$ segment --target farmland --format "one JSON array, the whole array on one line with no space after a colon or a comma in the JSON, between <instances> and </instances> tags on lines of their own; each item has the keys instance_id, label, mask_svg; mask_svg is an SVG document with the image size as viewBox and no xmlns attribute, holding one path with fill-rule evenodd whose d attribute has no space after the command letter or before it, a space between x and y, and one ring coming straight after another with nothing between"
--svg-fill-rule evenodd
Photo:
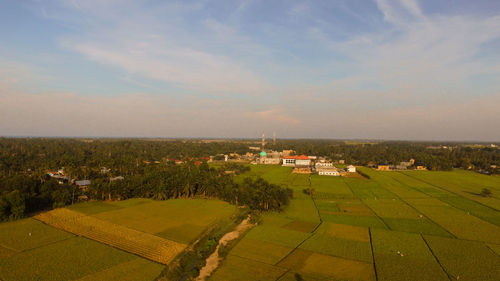
<instances>
[{"instance_id":1,"label":"farmland","mask_svg":"<svg viewBox=\"0 0 500 281\"><path fill-rule=\"evenodd\" d=\"M292 174L290 168L285 167L256 165L246 175L262 177L273 183L287 185L294 190L294 198L284 211L263 214L259 225L248 232L230 252L220 268L211 276L210 280L242 280L496 280L500 274L500 228L499 223L500 177L480 175L472 172L461 171L441 172L416 171L396 172L380 172L365 168L360 168L370 179L311 176L310 183L313 190L312 197L302 191L309 187L309 176ZM482 188L492 189L492 197L483 197L479 195Z\"/></svg>"},{"instance_id":2,"label":"farmland","mask_svg":"<svg viewBox=\"0 0 500 281\"><path fill-rule=\"evenodd\" d=\"M496 205L500 199L500 177L486 176L464 171L440 172L416 171L394 172L380 172L365 168L358 168L371 178L349 177L327 177L292 174L291 167L252 165L249 172L235 177L235 182L242 181L244 177L263 178L272 183L288 186L295 193L289 205L281 211L262 213L258 225L247 232L230 250L218 269L210 276L209 280L444 280L497 280L500 273L500 212ZM96 201L81 203L42 213L30 218L0 224L0 280L154 280L170 261L214 224L237 213L237 208L224 201L199 199L177 199L161 201L137 198L121 201ZM482 187L492 190L491 198L478 195ZM312 196L303 191L309 187L313 189Z\"/></svg>"},{"instance_id":3,"label":"farmland","mask_svg":"<svg viewBox=\"0 0 500 281\"><path fill-rule=\"evenodd\" d=\"M133 199L125 201L81 203L43 213L31 218L0 224L0 280L154 280L169 262L190 243L211 225L221 219L229 217L235 213L236 208L222 201L198 199L180 199L164 201L156 201L145 199Z\"/></svg>"}]
</instances>

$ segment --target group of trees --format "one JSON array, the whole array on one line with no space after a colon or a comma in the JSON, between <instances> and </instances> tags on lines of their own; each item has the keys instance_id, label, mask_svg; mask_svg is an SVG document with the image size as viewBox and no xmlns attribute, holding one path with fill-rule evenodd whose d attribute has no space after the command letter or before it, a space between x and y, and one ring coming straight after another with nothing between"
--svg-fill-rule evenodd
<instances>
[{"instance_id":1,"label":"group of trees","mask_svg":"<svg viewBox=\"0 0 500 281\"><path fill-rule=\"evenodd\" d=\"M241 165L224 166L219 168L210 167L206 162L196 165L191 161L181 165L170 164L164 165L155 165L147 167L142 174L131 175L122 180L111 181L106 178L94 179L89 188L88 194L92 199L103 200L121 200L135 197L150 198L158 200L164 200L174 198L191 198L195 197L212 198L218 198L237 205L244 205L256 210L279 210L288 203L292 193L291 189L285 188L269 183L261 178L255 179L245 178L241 184L236 182L232 173L226 173L228 167L232 167L239 171L249 169Z\"/></svg>"},{"instance_id":2,"label":"group of trees","mask_svg":"<svg viewBox=\"0 0 500 281\"><path fill-rule=\"evenodd\" d=\"M42 138L0 138L0 220L14 219L35 211L64 205L70 203L81 193L71 182L61 184L47 176L47 171L63 167L69 179L91 179L92 183L88 194L92 199L107 200L144 197L162 200L171 198L208 197L215 197L240 205L247 205L255 209L263 210L278 209L287 203L291 191L261 180L249 180L234 182L234 176L246 172L249 167L230 163L218 168L211 167L204 163L198 166L194 161L205 159L210 156L234 153L243 154L247 152L250 146L255 146L258 141L240 140L222 140L216 141L157 139L64 139ZM326 156L334 160L343 159L347 162L359 165L375 164L395 164L412 158L424 164L431 170L448 170L454 168L462 168L491 173L500 173L500 149L485 145L474 146L469 144L449 143L399 142L352 142L329 140L281 140L276 144L267 143L266 148L275 150L292 149L298 154ZM175 165L172 160L182 160L187 163L181 165ZM109 180L116 176L124 176L123 180Z\"/></svg>"},{"instance_id":3,"label":"group of trees","mask_svg":"<svg viewBox=\"0 0 500 281\"><path fill-rule=\"evenodd\" d=\"M295 150L297 154L316 155L323 155L335 160L343 159L348 163L359 165L367 165L371 162L377 164L398 164L403 161L407 161L412 158L419 162L424 164L429 170L450 170L454 168L472 169L478 171L492 173L500 173L500 169L495 167L500 167L500 149L486 145L475 146L465 143L410 142L394 141L370 142L352 142L329 140L281 140L275 145L269 144L268 147L276 150L289 149Z\"/></svg>"},{"instance_id":4,"label":"group of trees","mask_svg":"<svg viewBox=\"0 0 500 281\"><path fill-rule=\"evenodd\" d=\"M249 170L247 166L231 164L218 167L210 167L206 162L196 165L194 161L189 161L184 164L178 165L172 163L148 165L136 169L136 173L114 180L104 173L93 178L88 190L81 190L76 185L68 183L61 184L47 175L38 178L33 175L23 174L8 175L0 178L0 221L17 219L36 211L59 207L72 203L81 195L85 195L94 200L122 200L137 197L164 200L175 198L191 198L195 197L210 198L217 198L238 205L243 205L257 211L278 210L287 205L292 194L291 189L268 183L262 179L244 179L240 184L234 180L234 176Z\"/></svg>"},{"instance_id":5,"label":"group of trees","mask_svg":"<svg viewBox=\"0 0 500 281\"><path fill-rule=\"evenodd\" d=\"M60 184L55 180L48 177L44 179L36 179L31 176L22 174L18 174L13 176L0 178L0 221L17 219L23 217L25 214L49 208L55 208L69 204L72 200L72 196L75 192L76 187L68 184Z\"/></svg>"}]
</instances>

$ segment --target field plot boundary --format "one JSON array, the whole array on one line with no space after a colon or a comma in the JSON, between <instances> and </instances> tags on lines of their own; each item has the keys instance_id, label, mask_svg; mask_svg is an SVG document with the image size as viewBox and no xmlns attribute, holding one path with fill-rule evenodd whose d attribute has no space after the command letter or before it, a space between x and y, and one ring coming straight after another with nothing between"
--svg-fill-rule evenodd
<instances>
[{"instance_id":1,"label":"field plot boundary","mask_svg":"<svg viewBox=\"0 0 500 281\"><path fill-rule=\"evenodd\" d=\"M145 258L163 264L167 264L171 261L182 251L187 247L187 245L169 240L150 234L105 221L64 208L60 208L34 216L34 218L53 227L106 244L119 249Z\"/></svg>"},{"instance_id":2,"label":"field plot boundary","mask_svg":"<svg viewBox=\"0 0 500 281\"><path fill-rule=\"evenodd\" d=\"M399 173L413 179L429 185L434 187L442 191L444 191L452 194L459 197L464 198L471 201L490 209L494 210L495 211L500 212L500 209L490 206L479 201L469 198L464 197L464 196L459 193L452 191L433 183L428 181L421 178L418 178L413 175L410 175L406 173L398 172Z\"/></svg>"}]
</instances>

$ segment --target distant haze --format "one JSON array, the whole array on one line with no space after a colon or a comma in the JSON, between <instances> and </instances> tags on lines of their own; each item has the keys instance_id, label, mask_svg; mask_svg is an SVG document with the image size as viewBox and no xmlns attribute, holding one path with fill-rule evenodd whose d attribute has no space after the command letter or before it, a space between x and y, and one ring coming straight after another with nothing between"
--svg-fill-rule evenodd
<instances>
[{"instance_id":1,"label":"distant haze","mask_svg":"<svg viewBox=\"0 0 500 281\"><path fill-rule=\"evenodd\" d=\"M500 1L479 0L323 1L268 1L256 0L234 1L166 1L35 0L31 1L3 1L0 7L0 136L61 136L258 138L264 130L269 138L275 130L279 138L305 138L500 141Z\"/></svg>"}]
</instances>

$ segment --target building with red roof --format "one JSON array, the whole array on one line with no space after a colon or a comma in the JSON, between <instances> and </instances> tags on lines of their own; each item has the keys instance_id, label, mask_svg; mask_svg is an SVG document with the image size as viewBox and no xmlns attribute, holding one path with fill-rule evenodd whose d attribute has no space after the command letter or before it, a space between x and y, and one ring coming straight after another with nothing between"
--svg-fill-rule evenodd
<instances>
[{"instance_id":1,"label":"building with red roof","mask_svg":"<svg viewBox=\"0 0 500 281\"><path fill-rule=\"evenodd\" d=\"M309 157L304 155L299 155L301 156L287 156L283 158L283 166L289 166L293 167L300 166L310 166L311 162L310 158Z\"/></svg>"}]
</instances>

